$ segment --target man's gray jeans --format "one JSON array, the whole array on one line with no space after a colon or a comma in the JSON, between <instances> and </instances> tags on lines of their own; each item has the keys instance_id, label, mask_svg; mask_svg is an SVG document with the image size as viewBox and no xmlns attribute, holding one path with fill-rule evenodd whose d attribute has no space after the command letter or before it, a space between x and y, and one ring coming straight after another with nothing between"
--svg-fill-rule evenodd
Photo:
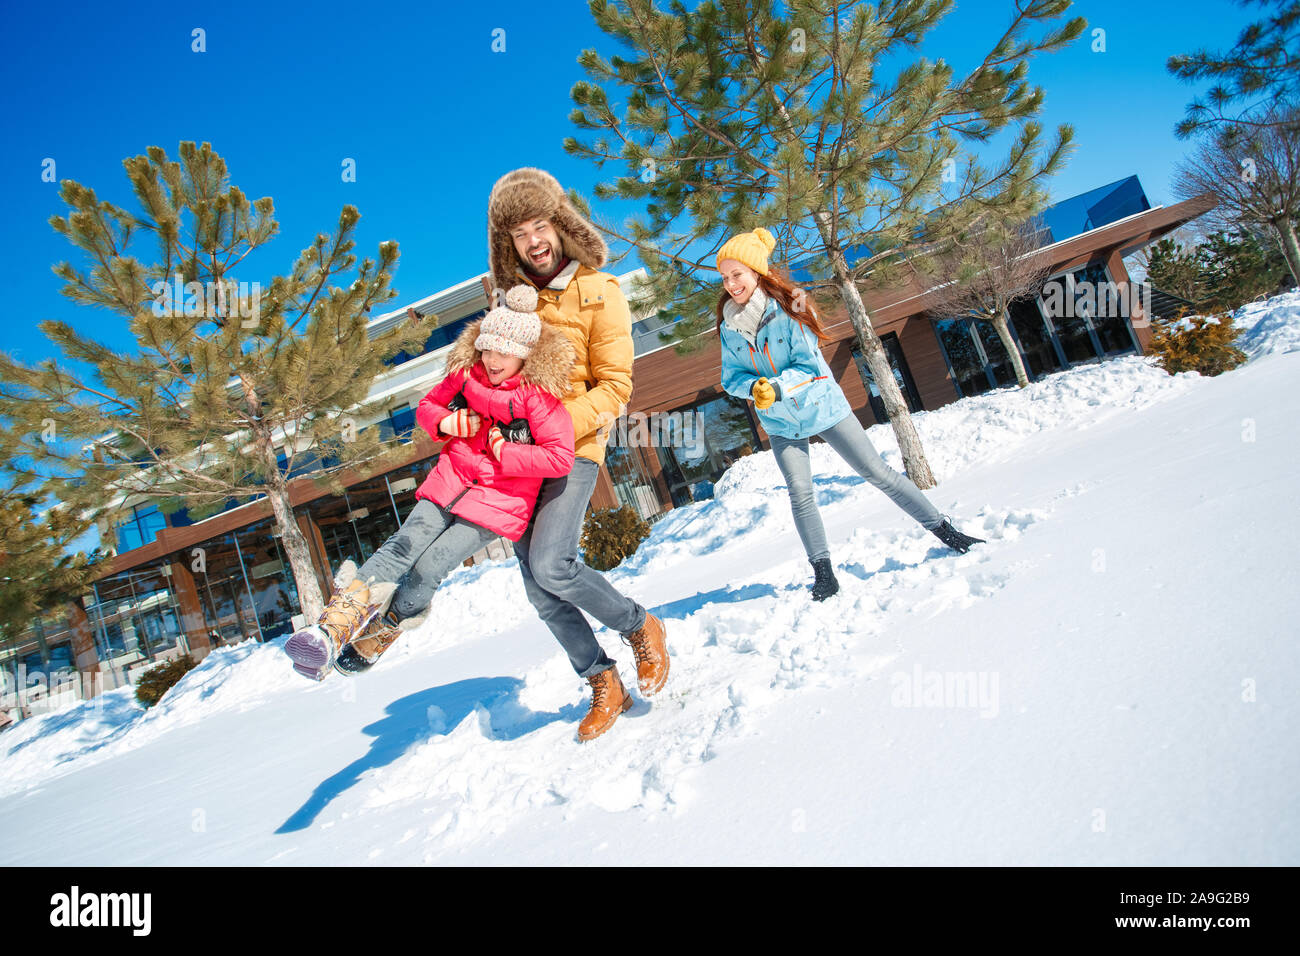
<instances>
[{"instance_id":1,"label":"man's gray jeans","mask_svg":"<svg viewBox=\"0 0 1300 956\"><path fill-rule=\"evenodd\" d=\"M929 530L942 525L943 517L911 480L890 468L875 450L855 416L851 414L818 435L858 473L883 492L899 507ZM808 439L794 440L771 434L771 447L787 486L796 527L810 562L829 557L826 535L813 492Z\"/></svg>"},{"instance_id":2,"label":"man's gray jeans","mask_svg":"<svg viewBox=\"0 0 1300 956\"><path fill-rule=\"evenodd\" d=\"M646 609L619 592L598 572L581 563L577 549L584 517L597 480L599 466L592 460L578 457L568 476L544 480L532 521L515 547L528 599L560 643L578 675L584 679L614 666L614 662L604 653L583 610L613 631L625 633L639 629L645 621Z\"/></svg>"},{"instance_id":3,"label":"man's gray jeans","mask_svg":"<svg viewBox=\"0 0 1300 956\"><path fill-rule=\"evenodd\" d=\"M358 576L363 580L400 583L388 607L399 621L420 615L427 611L437 588L445 577L465 560L497 537L496 533L452 514L432 501L420 498L404 523L359 569Z\"/></svg>"}]
</instances>

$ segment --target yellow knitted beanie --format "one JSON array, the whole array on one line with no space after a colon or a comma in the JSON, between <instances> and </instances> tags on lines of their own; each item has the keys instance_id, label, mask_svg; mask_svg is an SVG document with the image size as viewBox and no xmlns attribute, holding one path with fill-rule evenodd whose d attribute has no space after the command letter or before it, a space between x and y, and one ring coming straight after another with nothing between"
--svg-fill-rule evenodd
<instances>
[{"instance_id":1,"label":"yellow knitted beanie","mask_svg":"<svg viewBox=\"0 0 1300 956\"><path fill-rule=\"evenodd\" d=\"M721 262L727 259L733 259L749 267L761 275L768 275L768 258L775 245L775 239L769 231L760 227L751 232L743 233L733 237L723 244L718 253L715 267L721 272Z\"/></svg>"}]
</instances>

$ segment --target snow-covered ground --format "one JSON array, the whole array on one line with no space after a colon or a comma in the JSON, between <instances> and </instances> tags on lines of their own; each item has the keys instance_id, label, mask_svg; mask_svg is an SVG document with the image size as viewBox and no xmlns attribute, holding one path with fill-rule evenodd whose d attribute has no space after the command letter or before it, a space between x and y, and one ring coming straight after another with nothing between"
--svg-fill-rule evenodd
<instances>
[{"instance_id":1,"label":"snow-covered ground","mask_svg":"<svg viewBox=\"0 0 1300 956\"><path fill-rule=\"evenodd\" d=\"M125 689L61 712L27 720L0 735L0 860L3 864L680 863L1300 864L1300 666L1297 661L1300 428L1300 294L1241 310L1250 364L1220 377L1169 376L1137 356L1057 374L1024 390L1002 390L915 416L939 484L930 494L942 510L988 543L960 557L949 552L819 445L812 450L817 487L842 593L816 605L783 485L770 453L741 459L716 486L716 499L673 511L611 580L666 621L673 661L666 691L626 713L606 736L583 746L573 740L588 692L525 599L514 561L455 571L435 599L430 621L363 677L311 684L293 672L278 643L218 649L154 708L144 712ZM635 670L616 634L597 632L630 683ZM887 427L868 432L893 466L901 465Z\"/></svg>"}]
</instances>

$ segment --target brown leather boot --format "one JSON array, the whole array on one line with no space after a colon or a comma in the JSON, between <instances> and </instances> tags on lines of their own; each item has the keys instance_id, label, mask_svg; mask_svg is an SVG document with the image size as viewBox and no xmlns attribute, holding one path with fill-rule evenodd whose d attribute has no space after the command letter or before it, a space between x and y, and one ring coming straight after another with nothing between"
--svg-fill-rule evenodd
<instances>
[{"instance_id":1,"label":"brown leather boot","mask_svg":"<svg viewBox=\"0 0 1300 956\"><path fill-rule=\"evenodd\" d=\"M629 709L633 703L633 698L627 692L620 679L616 668L612 667L588 678L593 690L593 697L590 709L578 727L578 740L587 741L599 736L611 727L621 713Z\"/></svg>"},{"instance_id":2,"label":"brown leather boot","mask_svg":"<svg viewBox=\"0 0 1300 956\"><path fill-rule=\"evenodd\" d=\"M623 641L632 647L637 667L638 687L643 695L649 697L659 692L666 682L669 670L669 656L666 648L665 631L661 620L648 612L641 628L624 636Z\"/></svg>"},{"instance_id":3,"label":"brown leather boot","mask_svg":"<svg viewBox=\"0 0 1300 956\"><path fill-rule=\"evenodd\" d=\"M370 625L340 651L334 665L335 670L348 675L360 673L368 669L375 664L383 653L390 648L403 633L405 629L391 612L383 616L374 618Z\"/></svg>"}]
</instances>

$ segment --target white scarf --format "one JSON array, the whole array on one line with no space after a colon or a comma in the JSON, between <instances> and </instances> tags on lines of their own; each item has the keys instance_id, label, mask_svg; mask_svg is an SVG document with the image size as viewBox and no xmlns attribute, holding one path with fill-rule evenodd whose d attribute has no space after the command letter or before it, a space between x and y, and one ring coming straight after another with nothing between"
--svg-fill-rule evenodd
<instances>
[{"instance_id":1,"label":"white scarf","mask_svg":"<svg viewBox=\"0 0 1300 956\"><path fill-rule=\"evenodd\" d=\"M752 344L755 340L756 332L767 304L768 297L761 287L756 286L747 302L743 307L736 304L733 299L723 304L724 321L728 326L741 335Z\"/></svg>"}]
</instances>

